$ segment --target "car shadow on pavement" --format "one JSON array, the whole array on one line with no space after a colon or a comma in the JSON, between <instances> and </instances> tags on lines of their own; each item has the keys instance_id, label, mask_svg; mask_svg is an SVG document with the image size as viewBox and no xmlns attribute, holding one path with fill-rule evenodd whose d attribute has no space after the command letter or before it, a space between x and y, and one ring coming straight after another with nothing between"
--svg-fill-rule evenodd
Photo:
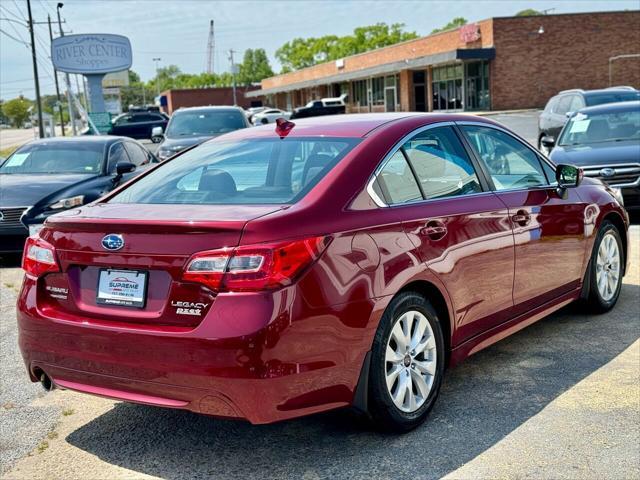
<instances>
[{"instance_id":1,"label":"car shadow on pavement","mask_svg":"<svg viewBox=\"0 0 640 480\"><path fill-rule=\"evenodd\" d=\"M569 307L475 355L447 373L440 398L426 424L405 435L386 435L363 427L347 409L270 425L252 426L244 422L220 420L191 413L122 403L69 434L66 439L72 445L97 456L104 461L138 472L169 479L221 477L248 478L256 475L260 478L343 478L347 477L400 478L405 475L423 478L440 478L473 459L537 414L560 395L619 355L640 336L638 321L632 313L640 308L640 286L625 284L618 306L607 315L587 315Z\"/></svg>"}]
</instances>

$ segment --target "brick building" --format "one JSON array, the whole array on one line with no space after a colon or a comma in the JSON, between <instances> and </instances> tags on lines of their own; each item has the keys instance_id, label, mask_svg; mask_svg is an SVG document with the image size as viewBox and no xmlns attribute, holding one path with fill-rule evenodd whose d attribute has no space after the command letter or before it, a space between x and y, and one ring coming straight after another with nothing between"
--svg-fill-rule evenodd
<instances>
[{"instance_id":1,"label":"brick building","mask_svg":"<svg viewBox=\"0 0 640 480\"><path fill-rule=\"evenodd\" d=\"M225 106L234 105L232 87L216 87L213 88L173 89L161 92L161 106L164 112L170 115L178 108L200 106ZM252 98L247 98L246 93L260 89L258 87L252 86L245 87L243 86L236 89L236 99L237 105L243 108L248 108L252 106L260 106L263 98L259 95Z\"/></svg>"},{"instance_id":2,"label":"brick building","mask_svg":"<svg viewBox=\"0 0 640 480\"><path fill-rule=\"evenodd\" d=\"M621 11L533 16L492 18L458 28L262 80L261 89L247 93L247 97L265 96L265 104L289 110L305 104L310 100L347 94L348 112L462 110L497 110L542 107L550 97L561 90L575 88L593 89L616 85L631 85L640 88L640 11Z\"/></svg>"}]
</instances>

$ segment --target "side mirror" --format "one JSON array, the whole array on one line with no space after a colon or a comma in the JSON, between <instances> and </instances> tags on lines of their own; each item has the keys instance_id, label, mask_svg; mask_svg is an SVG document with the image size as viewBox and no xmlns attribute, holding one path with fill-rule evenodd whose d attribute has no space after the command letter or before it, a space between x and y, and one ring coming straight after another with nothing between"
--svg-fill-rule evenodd
<instances>
[{"instance_id":1,"label":"side mirror","mask_svg":"<svg viewBox=\"0 0 640 480\"><path fill-rule=\"evenodd\" d=\"M543 136L541 139L541 144L550 151L555 147L555 138L550 136Z\"/></svg>"},{"instance_id":2,"label":"side mirror","mask_svg":"<svg viewBox=\"0 0 640 480\"><path fill-rule=\"evenodd\" d=\"M571 111L567 111L569 112L566 112L566 118L571 118L575 112Z\"/></svg>"},{"instance_id":3,"label":"side mirror","mask_svg":"<svg viewBox=\"0 0 640 480\"><path fill-rule=\"evenodd\" d=\"M579 186L582 180L584 175L583 170L575 166L566 164L561 164L556 166L556 179L558 183L558 188L562 190Z\"/></svg>"},{"instance_id":4,"label":"side mirror","mask_svg":"<svg viewBox=\"0 0 640 480\"><path fill-rule=\"evenodd\" d=\"M163 129L161 126L157 126L152 129L152 137L159 137L163 136Z\"/></svg>"},{"instance_id":5,"label":"side mirror","mask_svg":"<svg viewBox=\"0 0 640 480\"><path fill-rule=\"evenodd\" d=\"M121 176L127 173L133 172L136 168L136 165L130 162L118 162L116 165L116 174L117 176Z\"/></svg>"}]
</instances>

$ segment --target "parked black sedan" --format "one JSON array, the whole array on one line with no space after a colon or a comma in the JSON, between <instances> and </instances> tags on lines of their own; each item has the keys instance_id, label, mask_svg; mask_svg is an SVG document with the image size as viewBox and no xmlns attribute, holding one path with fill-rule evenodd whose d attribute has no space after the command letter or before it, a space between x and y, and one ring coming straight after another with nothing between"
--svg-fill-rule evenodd
<instances>
[{"instance_id":1,"label":"parked black sedan","mask_svg":"<svg viewBox=\"0 0 640 480\"><path fill-rule=\"evenodd\" d=\"M152 130L156 127L166 128L168 121L168 117L160 112L146 111L141 112L131 112L120 115L114 119L109 134L114 135L124 136L136 139L152 139Z\"/></svg>"},{"instance_id":2,"label":"parked black sedan","mask_svg":"<svg viewBox=\"0 0 640 480\"><path fill-rule=\"evenodd\" d=\"M0 253L21 252L25 237L38 231L49 215L91 202L130 178L140 173L152 163L157 163L157 159L140 144L127 138L108 136L83 136L36 140L19 148L0 165Z\"/></svg>"},{"instance_id":3,"label":"parked black sedan","mask_svg":"<svg viewBox=\"0 0 640 480\"><path fill-rule=\"evenodd\" d=\"M586 176L598 178L619 192L623 198L624 204L627 210L640 210L640 100L585 108L572 115L559 136L557 143L551 152L550 157L556 164L572 164L582 167ZM550 148L553 144L549 139L545 141Z\"/></svg>"}]
</instances>

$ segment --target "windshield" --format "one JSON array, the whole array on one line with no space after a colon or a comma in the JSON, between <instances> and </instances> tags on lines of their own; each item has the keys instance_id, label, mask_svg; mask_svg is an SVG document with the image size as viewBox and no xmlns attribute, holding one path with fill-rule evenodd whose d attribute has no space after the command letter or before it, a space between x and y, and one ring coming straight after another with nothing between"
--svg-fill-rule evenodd
<instances>
[{"instance_id":1,"label":"windshield","mask_svg":"<svg viewBox=\"0 0 640 480\"><path fill-rule=\"evenodd\" d=\"M316 185L359 140L343 138L278 138L274 139L252 139L230 142L213 142L207 143L174 158L133 184L111 199L112 203L172 204L283 204L294 203Z\"/></svg>"},{"instance_id":2,"label":"windshield","mask_svg":"<svg viewBox=\"0 0 640 480\"><path fill-rule=\"evenodd\" d=\"M104 144L97 142L82 143L78 142L54 142L50 143L40 143L23 146L11 155L0 167L0 174L41 174L45 173L76 174L80 173L91 174L100 173L104 156Z\"/></svg>"},{"instance_id":3,"label":"windshield","mask_svg":"<svg viewBox=\"0 0 640 480\"><path fill-rule=\"evenodd\" d=\"M640 109L620 112L590 114L578 113L571 118L563 130L559 139L559 145L568 145L589 144L607 142L631 140L640 140Z\"/></svg>"},{"instance_id":4,"label":"windshield","mask_svg":"<svg viewBox=\"0 0 640 480\"><path fill-rule=\"evenodd\" d=\"M628 101L640 100L640 91L622 91L605 92L594 94L585 95L586 106L594 106L609 103L614 103Z\"/></svg>"},{"instance_id":5,"label":"windshield","mask_svg":"<svg viewBox=\"0 0 640 480\"><path fill-rule=\"evenodd\" d=\"M171 119L167 128L166 136L171 137L192 136L215 135L233 131L241 128L246 127L244 113L237 111L226 111L207 111L179 112L175 113Z\"/></svg>"}]
</instances>

